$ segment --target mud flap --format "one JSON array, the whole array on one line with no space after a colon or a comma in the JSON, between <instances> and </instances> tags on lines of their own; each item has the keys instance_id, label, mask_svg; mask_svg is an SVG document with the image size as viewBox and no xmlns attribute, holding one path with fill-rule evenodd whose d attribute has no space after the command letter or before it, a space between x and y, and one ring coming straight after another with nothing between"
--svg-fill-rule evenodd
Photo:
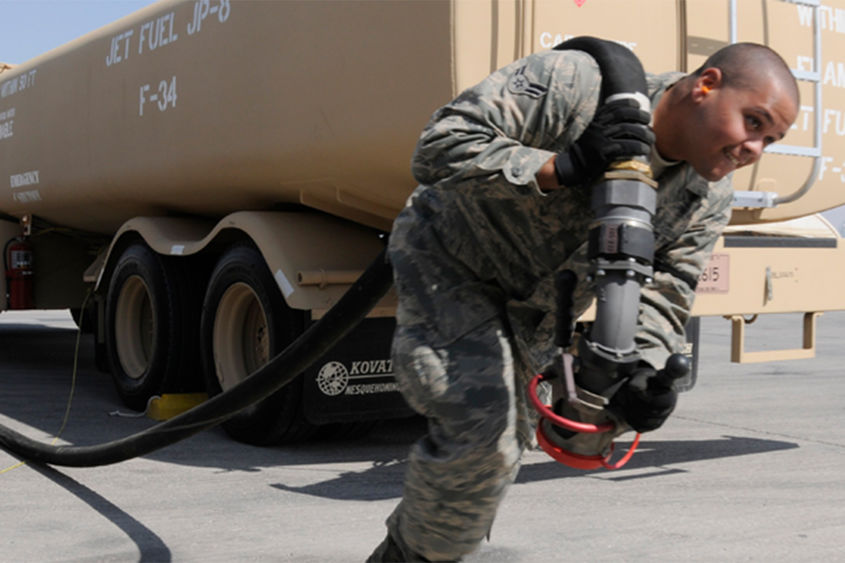
<instances>
[{"instance_id":1,"label":"mud flap","mask_svg":"<svg viewBox=\"0 0 845 563\"><path fill-rule=\"evenodd\" d=\"M393 374L390 349L395 325L394 318L371 318L365 320L350 334L304 373L303 404L305 418L313 424L325 424L335 422L390 419L414 416L414 412L405 402L397 388Z\"/></svg>"}]
</instances>

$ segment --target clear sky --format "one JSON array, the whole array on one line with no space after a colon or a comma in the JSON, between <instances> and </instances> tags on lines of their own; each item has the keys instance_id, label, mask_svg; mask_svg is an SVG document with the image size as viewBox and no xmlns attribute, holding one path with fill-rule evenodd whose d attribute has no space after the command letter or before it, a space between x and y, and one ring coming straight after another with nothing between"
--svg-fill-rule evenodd
<instances>
[{"instance_id":1,"label":"clear sky","mask_svg":"<svg viewBox=\"0 0 845 563\"><path fill-rule=\"evenodd\" d=\"M150 4L154 3L153 0L0 0L0 62L19 64L103 26Z\"/></svg>"}]
</instances>

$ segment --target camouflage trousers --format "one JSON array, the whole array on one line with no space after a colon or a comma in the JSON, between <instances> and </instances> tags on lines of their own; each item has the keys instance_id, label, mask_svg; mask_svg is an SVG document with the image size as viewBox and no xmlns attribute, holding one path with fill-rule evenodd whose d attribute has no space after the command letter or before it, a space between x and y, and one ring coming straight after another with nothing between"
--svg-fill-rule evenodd
<instances>
[{"instance_id":1,"label":"camouflage trousers","mask_svg":"<svg viewBox=\"0 0 845 563\"><path fill-rule=\"evenodd\" d=\"M429 433L414 445L409 454L403 499L387 521L390 534L403 550L433 561L457 560L474 550L490 530L499 504L516 476L522 451L531 444L531 423L524 394L528 375L509 334L503 297L493 285L478 280L466 265L443 250L436 235L423 223L407 221L414 211L406 209L395 225L389 248L400 300L393 346L394 372L401 391L410 405L429 420Z\"/></svg>"}]
</instances>

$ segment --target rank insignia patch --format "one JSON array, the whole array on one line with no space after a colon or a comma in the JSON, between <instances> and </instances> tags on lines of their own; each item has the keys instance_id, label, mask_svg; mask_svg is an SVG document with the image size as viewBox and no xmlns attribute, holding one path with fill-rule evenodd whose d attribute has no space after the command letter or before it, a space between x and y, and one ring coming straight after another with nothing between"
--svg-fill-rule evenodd
<instances>
[{"instance_id":1,"label":"rank insignia patch","mask_svg":"<svg viewBox=\"0 0 845 563\"><path fill-rule=\"evenodd\" d=\"M523 66L512 75L508 82L508 88L511 93L516 94L524 94L534 98L538 98L543 96L547 93L548 88L540 84L531 82L524 74L527 67Z\"/></svg>"}]
</instances>

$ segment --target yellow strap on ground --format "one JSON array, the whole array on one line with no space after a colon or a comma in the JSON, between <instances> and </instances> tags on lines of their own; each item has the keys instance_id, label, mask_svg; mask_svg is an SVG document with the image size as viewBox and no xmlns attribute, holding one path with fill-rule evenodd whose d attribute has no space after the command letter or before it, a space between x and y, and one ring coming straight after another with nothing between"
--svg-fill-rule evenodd
<instances>
[{"instance_id":1,"label":"yellow strap on ground","mask_svg":"<svg viewBox=\"0 0 845 563\"><path fill-rule=\"evenodd\" d=\"M0 469L0 474L3 474L10 471L20 467L26 464L27 463L23 461L8 467L1 470Z\"/></svg>"},{"instance_id":2,"label":"yellow strap on ground","mask_svg":"<svg viewBox=\"0 0 845 563\"><path fill-rule=\"evenodd\" d=\"M207 393L182 393L180 394L164 394L160 396L152 397L148 403L147 408L145 413L147 417L157 421L167 420L176 416L194 407L208 399Z\"/></svg>"}]
</instances>

